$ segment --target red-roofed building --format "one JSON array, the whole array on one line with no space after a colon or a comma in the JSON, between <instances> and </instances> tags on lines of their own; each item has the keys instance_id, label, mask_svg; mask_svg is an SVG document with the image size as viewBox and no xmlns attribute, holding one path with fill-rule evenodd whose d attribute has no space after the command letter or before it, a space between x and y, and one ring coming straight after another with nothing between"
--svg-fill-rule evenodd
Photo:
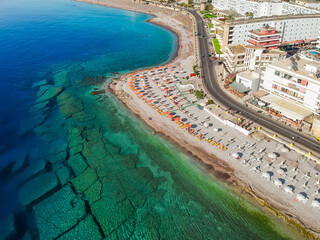
<instances>
[{"instance_id":1,"label":"red-roofed building","mask_svg":"<svg viewBox=\"0 0 320 240\"><path fill-rule=\"evenodd\" d=\"M249 45L254 46L261 46L265 48L266 49L278 48L279 44L280 44L281 32L277 31L276 30L276 29L267 25L268 26L263 27L258 30L254 31L250 31L248 35L248 41Z\"/></svg>"}]
</instances>

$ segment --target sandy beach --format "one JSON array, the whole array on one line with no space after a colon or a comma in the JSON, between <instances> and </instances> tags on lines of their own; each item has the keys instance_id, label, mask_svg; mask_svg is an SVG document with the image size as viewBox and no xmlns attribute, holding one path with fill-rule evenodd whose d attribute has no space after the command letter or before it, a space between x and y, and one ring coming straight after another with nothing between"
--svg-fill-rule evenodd
<instances>
[{"instance_id":1,"label":"sandy beach","mask_svg":"<svg viewBox=\"0 0 320 240\"><path fill-rule=\"evenodd\" d=\"M177 94L176 90L180 87L181 92L183 86L177 84L178 80L183 82L182 78L192 72L192 68L195 62L192 27L192 21L188 15L168 9L160 8L156 6L133 2L126 0L115 1L107 0L84 0L84 2L156 15L150 22L166 27L176 33L179 37L179 47L177 55L169 64L177 68L164 67L164 69L142 70L133 74L122 75L118 80L113 82L108 88L121 99L125 106L155 130L156 134L160 134L165 138L177 144L185 152L190 154L203 163L210 172L236 189L244 189L252 195L263 206L290 222L294 220L316 236L320 237L320 228L319 224L320 208L311 205L318 198L319 188L319 176L312 162L300 156L295 152L285 148L269 138L265 138L260 141L255 140L220 122L212 116L219 114L214 107L206 109L207 111L197 109L195 105L177 112L182 121L171 121L165 114L159 114L159 110L163 113L166 108L168 112L174 109L174 105L167 98L167 94ZM177 80L168 82L168 89L167 93L157 86L160 80L164 82L166 76ZM140 97L131 89L135 88L142 89L143 86L147 86L146 96ZM197 125L196 129L197 133L190 132L191 127L185 128L186 123ZM182 99L174 102L182 106L186 106L187 102ZM148 96L154 103L157 97L157 105L147 104ZM200 81L194 78L193 85ZM207 127L203 126L204 121L208 123ZM185 82L187 86L192 83ZM190 101L195 100L190 96ZM238 153L238 157L232 156ZM302 192L306 194L300 197ZM271 156L273 152L275 156Z\"/></svg>"}]
</instances>

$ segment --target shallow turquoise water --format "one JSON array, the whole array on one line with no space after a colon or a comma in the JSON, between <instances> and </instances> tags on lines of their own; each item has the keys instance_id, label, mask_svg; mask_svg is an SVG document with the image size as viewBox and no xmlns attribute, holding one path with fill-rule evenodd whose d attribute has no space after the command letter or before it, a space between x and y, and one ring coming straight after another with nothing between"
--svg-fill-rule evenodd
<instances>
[{"instance_id":1,"label":"shallow turquoise water","mask_svg":"<svg viewBox=\"0 0 320 240\"><path fill-rule=\"evenodd\" d=\"M137 68L153 66L168 60L174 51L175 35L144 21L151 16L131 12L63 0L37 1L5 0L0 3L0 39L2 43L0 59L0 96L5 102L1 107L1 134L8 137L0 140L4 147L0 154L1 167L18 160L21 154L28 153L25 164L14 172L12 166L2 173L0 189L1 193L1 220L7 219L12 212L17 230L13 237L18 238L30 233L35 239L87 239L86 234L92 239L291 239L289 233L262 212L234 194L215 179L207 174L201 165L158 136L151 134L151 130L132 115L109 93L96 97L89 94L94 87L101 88L106 81L102 76L109 76L111 72L127 72ZM36 101L39 88L29 88L33 83L45 78L52 89L54 85L62 86L62 90L57 97L52 97L46 108L29 115L28 110ZM45 120L21 136L19 129L26 130L25 120L34 115L37 119L45 115ZM39 163L45 163L42 168Z\"/></svg>"}]
</instances>

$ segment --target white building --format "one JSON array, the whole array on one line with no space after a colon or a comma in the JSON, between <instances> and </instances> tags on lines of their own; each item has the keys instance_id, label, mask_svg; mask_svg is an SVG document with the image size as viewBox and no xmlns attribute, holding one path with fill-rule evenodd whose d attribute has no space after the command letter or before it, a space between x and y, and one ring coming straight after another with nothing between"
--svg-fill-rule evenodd
<instances>
[{"instance_id":1,"label":"white building","mask_svg":"<svg viewBox=\"0 0 320 240\"><path fill-rule=\"evenodd\" d=\"M227 20L225 21L217 19L211 20L214 26L214 30L216 38L218 39L223 51L225 47L230 44L247 44L249 37L251 31L257 30L267 25L274 28L279 32L281 32L280 39L280 43L284 43L298 42L304 40L312 41L316 41L319 35L320 25L320 13L315 15L290 15L282 16L266 17L249 19Z\"/></svg>"},{"instance_id":2,"label":"white building","mask_svg":"<svg viewBox=\"0 0 320 240\"><path fill-rule=\"evenodd\" d=\"M226 47L225 56L225 60L226 60L224 64L226 69L229 73L240 72L246 70L254 70L264 68L269 64L274 61L284 59L286 56L286 52L282 51L276 49L266 50L261 46L245 46L240 44L238 45L230 45Z\"/></svg>"},{"instance_id":3,"label":"white building","mask_svg":"<svg viewBox=\"0 0 320 240\"><path fill-rule=\"evenodd\" d=\"M320 10L320 2L318 1L301 0L297 0L295 3L302 6L306 7Z\"/></svg>"},{"instance_id":4,"label":"white building","mask_svg":"<svg viewBox=\"0 0 320 240\"><path fill-rule=\"evenodd\" d=\"M238 73L236 76L236 82L242 85L247 88L249 88L251 92L255 92L258 91L259 87L260 81L261 72L258 70L255 71L249 70Z\"/></svg>"},{"instance_id":5,"label":"white building","mask_svg":"<svg viewBox=\"0 0 320 240\"><path fill-rule=\"evenodd\" d=\"M298 55L301 57L294 58L294 57L279 61L274 62L267 66L261 77L261 86L266 90L270 92L271 94L266 101L270 103L277 110L283 114L294 120L300 120L312 114L319 114L320 104L320 61L310 59L304 55Z\"/></svg>"},{"instance_id":6,"label":"white building","mask_svg":"<svg viewBox=\"0 0 320 240\"><path fill-rule=\"evenodd\" d=\"M278 15L301 14L315 14L320 13L320 11L303 6L298 5L285 2L283 2L280 0L259 1L259 0L254 1L252 0L213 0L212 3L213 7L219 10L233 10L243 15L249 12L253 13L253 17L273 16Z\"/></svg>"}]
</instances>

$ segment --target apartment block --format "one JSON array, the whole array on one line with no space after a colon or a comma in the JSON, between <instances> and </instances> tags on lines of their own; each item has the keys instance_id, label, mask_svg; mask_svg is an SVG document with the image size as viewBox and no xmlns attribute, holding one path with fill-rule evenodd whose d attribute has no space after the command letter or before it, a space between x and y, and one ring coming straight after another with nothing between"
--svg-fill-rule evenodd
<instances>
[{"instance_id":1,"label":"apartment block","mask_svg":"<svg viewBox=\"0 0 320 240\"><path fill-rule=\"evenodd\" d=\"M241 44L237 45L230 45L226 47L225 55L225 59L224 66L225 64L225 69L228 73L232 73L239 72L246 70L254 70L264 68L269 64L274 61L284 59L287 53L279 50L273 49L266 50L263 46L245 46Z\"/></svg>"},{"instance_id":2,"label":"apartment block","mask_svg":"<svg viewBox=\"0 0 320 240\"><path fill-rule=\"evenodd\" d=\"M313 58L314 59L308 57L309 52L306 54L299 54L299 56L289 58L269 64L266 68L261 78L261 86L275 96L282 99L284 105L288 108L296 107L295 113L301 115L300 120L313 113L318 115L320 108L320 63L319 59Z\"/></svg>"},{"instance_id":3,"label":"apartment block","mask_svg":"<svg viewBox=\"0 0 320 240\"><path fill-rule=\"evenodd\" d=\"M234 45L239 44L247 44L250 37L255 36L252 34L267 26L275 29L278 39L280 35L279 44L292 44L303 41L307 42L315 42L319 36L320 24L320 14L314 14L312 15L291 15L246 19L230 20L216 19L212 20L215 36L218 40L224 52L226 46L230 44Z\"/></svg>"},{"instance_id":4,"label":"apartment block","mask_svg":"<svg viewBox=\"0 0 320 240\"><path fill-rule=\"evenodd\" d=\"M318 10L295 4L284 2L280 0L271 0L267 1L259 0L213 0L212 3L213 7L219 10L233 10L244 16L248 12L253 13L253 17L258 17L271 16L280 15L303 14L319 14L320 11Z\"/></svg>"}]
</instances>

